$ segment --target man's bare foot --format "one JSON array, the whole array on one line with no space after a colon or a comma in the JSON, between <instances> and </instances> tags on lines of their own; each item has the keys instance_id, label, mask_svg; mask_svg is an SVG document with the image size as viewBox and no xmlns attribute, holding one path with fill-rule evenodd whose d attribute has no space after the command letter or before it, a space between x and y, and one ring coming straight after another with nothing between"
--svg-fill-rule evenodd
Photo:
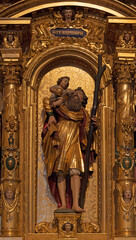
<instances>
[{"instance_id":1,"label":"man's bare foot","mask_svg":"<svg viewBox=\"0 0 136 240\"><path fill-rule=\"evenodd\" d=\"M81 213L86 211L78 206L76 207L73 206L72 209L75 210L75 211Z\"/></svg>"}]
</instances>

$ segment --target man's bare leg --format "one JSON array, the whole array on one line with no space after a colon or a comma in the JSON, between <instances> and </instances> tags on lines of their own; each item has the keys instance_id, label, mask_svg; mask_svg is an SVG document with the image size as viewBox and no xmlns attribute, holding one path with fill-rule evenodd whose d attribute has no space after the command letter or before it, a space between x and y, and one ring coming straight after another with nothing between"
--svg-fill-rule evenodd
<instances>
[{"instance_id":1,"label":"man's bare leg","mask_svg":"<svg viewBox=\"0 0 136 240\"><path fill-rule=\"evenodd\" d=\"M66 180L64 174L63 176L63 172L62 174L58 175L58 179L57 180L59 193L61 201L61 205L62 204L60 208L62 209L66 209Z\"/></svg>"},{"instance_id":2,"label":"man's bare leg","mask_svg":"<svg viewBox=\"0 0 136 240\"><path fill-rule=\"evenodd\" d=\"M85 212L85 210L81 208L80 209L79 202L80 186L80 176L78 175L72 175L71 178L71 187L73 199L73 205L72 209L76 211L77 212Z\"/></svg>"}]
</instances>

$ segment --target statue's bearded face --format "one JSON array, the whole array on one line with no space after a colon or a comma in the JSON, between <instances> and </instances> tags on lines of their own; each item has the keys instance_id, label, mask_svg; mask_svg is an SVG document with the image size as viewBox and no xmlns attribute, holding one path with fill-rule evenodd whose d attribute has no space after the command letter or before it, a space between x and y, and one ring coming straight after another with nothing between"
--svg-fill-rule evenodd
<instances>
[{"instance_id":1,"label":"statue's bearded face","mask_svg":"<svg viewBox=\"0 0 136 240\"><path fill-rule=\"evenodd\" d=\"M82 103L79 97L78 92L74 91L70 93L68 97L67 104L68 109L71 111L77 112L81 110L82 104Z\"/></svg>"}]
</instances>

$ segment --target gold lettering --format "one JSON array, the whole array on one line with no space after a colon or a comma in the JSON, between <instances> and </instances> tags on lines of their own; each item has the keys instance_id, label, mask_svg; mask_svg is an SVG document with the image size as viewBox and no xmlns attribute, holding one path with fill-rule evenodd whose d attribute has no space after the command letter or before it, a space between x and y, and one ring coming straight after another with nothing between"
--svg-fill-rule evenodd
<instances>
[{"instance_id":1,"label":"gold lettering","mask_svg":"<svg viewBox=\"0 0 136 240\"><path fill-rule=\"evenodd\" d=\"M72 29L74 30L70 29L66 30L65 29L61 29L57 30L58 29L52 29L52 34L62 36L60 35L69 36L76 36L74 37L78 36L76 37L81 36L83 37L84 36L84 32L83 31L78 29L76 30Z\"/></svg>"}]
</instances>

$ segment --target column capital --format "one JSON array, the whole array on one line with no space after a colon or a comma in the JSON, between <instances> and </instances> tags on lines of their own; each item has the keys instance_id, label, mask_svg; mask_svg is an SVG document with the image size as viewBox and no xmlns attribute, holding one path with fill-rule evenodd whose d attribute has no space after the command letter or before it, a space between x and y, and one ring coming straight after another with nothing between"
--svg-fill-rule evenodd
<instances>
[{"instance_id":1,"label":"column capital","mask_svg":"<svg viewBox=\"0 0 136 240\"><path fill-rule=\"evenodd\" d=\"M135 63L126 61L116 61L114 62L113 71L113 77L114 81L116 84L121 83L128 83L133 84L136 78L136 70Z\"/></svg>"},{"instance_id":2,"label":"column capital","mask_svg":"<svg viewBox=\"0 0 136 240\"><path fill-rule=\"evenodd\" d=\"M0 69L1 69L2 74L4 78L3 81L4 85L7 84L20 84L20 81L22 73L22 68L20 64L16 63L16 64L11 62L8 64L3 64Z\"/></svg>"}]
</instances>

